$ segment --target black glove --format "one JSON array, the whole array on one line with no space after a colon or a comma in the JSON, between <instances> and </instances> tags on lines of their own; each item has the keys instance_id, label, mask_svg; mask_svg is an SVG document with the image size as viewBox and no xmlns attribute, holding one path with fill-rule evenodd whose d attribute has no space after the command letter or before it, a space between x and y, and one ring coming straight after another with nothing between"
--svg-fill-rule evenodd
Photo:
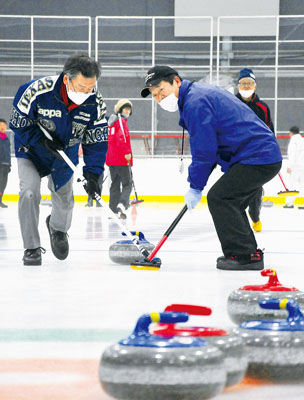
<instances>
[{"instance_id":1,"label":"black glove","mask_svg":"<svg viewBox=\"0 0 304 400\"><path fill-rule=\"evenodd\" d=\"M95 193L97 193L101 196L101 192L100 187L98 182L99 176L96 174L89 172L84 172L84 176L88 183L83 186L90 197L95 198Z\"/></svg>"},{"instance_id":2,"label":"black glove","mask_svg":"<svg viewBox=\"0 0 304 400\"><path fill-rule=\"evenodd\" d=\"M45 136L44 136L40 138L39 142L41 145L45 147L48 152L59 159L62 159L57 150L59 150L63 151L64 149L64 147L62 143L57 139L50 140Z\"/></svg>"}]
</instances>

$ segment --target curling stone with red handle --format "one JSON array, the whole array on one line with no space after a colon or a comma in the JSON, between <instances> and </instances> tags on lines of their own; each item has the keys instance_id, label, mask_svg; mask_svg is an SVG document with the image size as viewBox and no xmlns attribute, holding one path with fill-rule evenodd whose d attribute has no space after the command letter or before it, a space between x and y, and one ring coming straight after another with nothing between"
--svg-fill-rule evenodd
<instances>
[{"instance_id":1,"label":"curling stone with red handle","mask_svg":"<svg viewBox=\"0 0 304 400\"><path fill-rule=\"evenodd\" d=\"M115 399L130 400L198 400L208 399L217 395L224 388L226 377L223 353L215 347L209 345L202 339L194 337L167 337L159 335L150 335L148 326L153 322L171 323L188 321L189 316L185 313L169 313L165 312L146 314L140 317L134 330L130 336L116 344L106 348L101 359L99 371L99 377L104 390Z\"/></svg>"},{"instance_id":2,"label":"curling stone with red handle","mask_svg":"<svg viewBox=\"0 0 304 400\"><path fill-rule=\"evenodd\" d=\"M109 256L112 261L119 264L131 264L138 261L142 260L143 256L142 254L131 240L121 240L112 244L109 249ZM131 234L138 236L138 242L143 248L149 252L153 250L155 246L147 240L142 232L136 232L132 231ZM126 234L122 233L124 236Z\"/></svg>"},{"instance_id":3,"label":"curling stone with red handle","mask_svg":"<svg viewBox=\"0 0 304 400\"><path fill-rule=\"evenodd\" d=\"M269 278L268 283L261 285L252 285L244 286L233 292L228 297L227 309L230 319L237 324L250 320L277 319L285 319L287 315L286 310L275 311L270 309L262 309L259 305L259 301L274 298L284 298L296 300L302 309L304 308L304 293L293 287L288 287L284 286L279 282L276 271L273 269L268 269L261 271L261 275Z\"/></svg>"},{"instance_id":4,"label":"curling stone with red handle","mask_svg":"<svg viewBox=\"0 0 304 400\"><path fill-rule=\"evenodd\" d=\"M226 386L231 386L241 381L245 375L247 367L247 358L242 340L239 336L225 330L209 327L191 327L183 325L159 324L153 330L153 334L163 335L167 337L173 336L190 337L199 337L205 339L209 344L218 348L223 352L225 359L225 366L227 374ZM213 311L208 307L179 304L174 304L166 307L165 311L180 312L185 312L191 315L209 316Z\"/></svg>"},{"instance_id":5,"label":"curling stone with red handle","mask_svg":"<svg viewBox=\"0 0 304 400\"><path fill-rule=\"evenodd\" d=\"M304 318L296 301L285 299L271 299L258 302L263 309L278 310L287 310L288 316L286 320L260 320L244 322L237 328L234 331L243 338L249 362L247 374L253 377L263 378L282 381L287 380L299 380L303 381L304 377Z\"/></svg>"}]
</instances>

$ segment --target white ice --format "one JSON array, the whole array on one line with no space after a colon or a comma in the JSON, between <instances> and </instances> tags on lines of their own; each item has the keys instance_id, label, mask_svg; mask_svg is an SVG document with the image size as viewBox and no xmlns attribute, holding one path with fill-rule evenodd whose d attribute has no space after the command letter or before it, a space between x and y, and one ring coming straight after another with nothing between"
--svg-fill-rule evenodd
<instances>
[{"instance_id":1,"label":"white ice","mask_svg":"<svg viewBox=\"0 0 304 400\"><path fill-rule=\"evenodd\" d=\"M163 263L159 271L134 271L128 266L115 264L109 259L108 250L111 244L122 238L120 230L103 208L86 208L82 202L75 205L72 227L69 232L70 254L66 261L59 261L52 255L45 220L51 209L48 205L41 206L40 222L41 244L47 251L43 258L43 266L22 266L23 251L17 213L17 203L11 202L8 209L0 209L0 392L7 372L1 370L1 361L5 360L50 358L85 359L99 359L104 347L127 336L132 330L138 317L144 313L163 310L168 304L177 303L197 304L212 307L213 313L208 317L192 317L191 324L229 328L234 326L226 313L226 303L229 294L241 286L248 284L262 284L266 282L259 272L226 272L215 269L216 258L221 255L221 250L207 205L201 205L191 213L187 212L158 253ZM275 268L281 283L304 290L303 256L304 229L303 225L304 211L296 208L288 210L278 206L262 209L263 231L255 235L260 248L265 248L265 268ZM130 208L126 225L131 230L142 231L148 240L156 244L184 205L176 203L145 203L137 206L137 215L131 215ZM226 400L265 400L271 397L277 400L299 400L304 398L304 385L284 384L264 384L237 388L224 391L216 398ZM10 375L7 383L12 384L12 394L14 375ZM28 374L31 381L35 375Z\"/></svg>"}]
</instances>

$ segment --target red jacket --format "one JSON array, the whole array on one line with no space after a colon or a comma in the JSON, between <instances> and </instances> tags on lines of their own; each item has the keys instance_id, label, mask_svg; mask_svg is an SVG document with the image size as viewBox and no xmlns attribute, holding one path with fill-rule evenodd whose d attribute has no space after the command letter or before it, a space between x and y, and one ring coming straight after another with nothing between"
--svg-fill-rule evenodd
<instances>
[{"instance_id":1,"label":"red jacket","mask_svg":"<svg viewBox=\"0 0 304 400\"><path fill-rule=\"evenodd\" d=\"M109 126L108 137L108 151L106 157L106 165L111 166L115 165L126 166L129 164L125 158L125 154L132 154L129 130L127 124L127 119L122 118L116 120L113 125ZM130 159L131 167L133 164L133 158Z\"/></svg>"}]
</instances>

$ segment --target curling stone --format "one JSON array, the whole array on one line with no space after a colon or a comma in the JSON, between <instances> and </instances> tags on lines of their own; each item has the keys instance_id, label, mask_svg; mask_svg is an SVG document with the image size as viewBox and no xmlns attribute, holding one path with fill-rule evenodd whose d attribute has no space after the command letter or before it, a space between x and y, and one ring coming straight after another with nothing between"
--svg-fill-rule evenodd
<instances>
[{"instance_id":1,"label":"curling stone","mask_svg":"<svg viewBox=\"0 0 304 400\"><path fill-rule=\"evenodd\" d=\"M273 269L268 269L261 271L261 275L269 278L268 283L261 285L252 285L244 286L233 292L228 297L227 309L230 319L237 324L250 320L279 319L285 319L287 315L286 310L274 311L270 309L262 309L258 303L261 300L265 300L273 298L284 298L296 300L302 309L304 308L304 293L293 287L288 287L284 286L279 282L276 271Z\"/></svg>"},{"instance_id":2,"label":"curling stone","mask_svg":"<svg viewBox=\"0 0 304 400\"><path fill-rule=\"evenodd\" d=\"M244 341L249 363L247 374L252 377L282 381L285 380L299 380L303 381L304 377L304 318L296 301L285 299L271 299L259 301L259 305L264 309L277 310L287 310L289 317L285 320L271 320L267 321L263 320L250 321L242 323L239 327L234 329L235 333L240 335Z\"/></svg>"},{"instance_id":3,"label":"curling stone","mask_svg":"<svg viewBox=\"0 0 304 400\"><path fill-rule=\"evenodd\" d=\"M225 330L209 327L194 327L164 324L160 324L151 331L155 334L162 335L168 337L172 336L191 337L199 337L205 339L209 344L218 348L224 355L224 362L227 374L227 378L225 384L227 386L231 386L241 381L245 375L248 363L243 342L239 336ZM210 308L201 306L177 304L174 304L167 307L164 311L185 312L191 315L198 315L205 316L209 315L213 312Z\"/></svg>"},{"instance_id":4,"label":"curling stone","mask_svg":"<svg viewBox=\"0 0 304 400\"><path fill-rule=\"evenodd\" d=\"M143 259L143 255L134 244L131 240L122 240L114 243L110 246L109 251L109 256L112 261L119 264L132 264L133 262L137 262ZM147 240L142 232L131 232L132 235L138 236L138 244L145 248L149 253L154 249L154 245ZM122 233L124 236L126 234Z\"/></svg>"},{"instance_id":5,"label":"curling stone","mask_svg":"<svg viewBox=\"0 0 304 400\"><path fill-rule=\"evenodd\" d=\"M199 400L208 399L215 396L223 389L226 379L223 354L218 348L208 345L205 340L194 337L167 337L159 335L150 335L148 326L153 322L171 323L188 321L189 316L185 313L157 313L145 314L140 317L134 330L130 336L105 350L101 358L99 376L102 386L107 393L116 399L127 400Z\"/></svg>"}]
</instances>

